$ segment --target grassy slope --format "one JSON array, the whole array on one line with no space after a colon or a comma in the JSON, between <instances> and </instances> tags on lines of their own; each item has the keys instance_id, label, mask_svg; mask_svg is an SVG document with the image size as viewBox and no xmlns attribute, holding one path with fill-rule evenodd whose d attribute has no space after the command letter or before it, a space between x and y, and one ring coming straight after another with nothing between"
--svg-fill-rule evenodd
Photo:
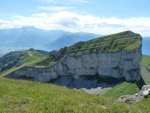
<instances>
[{"instance_id":1,"label":"grassy slope","mask_svg":"<svg viewBox=\"0 0 150 113\"><path fill-rule=\"evenodd\" d=\"M8 69L2 72L1 75L4 76L17 70L26 66L31 66L41 61L47 57L47 56L36 52L30 51L28 51L20 58L21 64Z\"/></svg>"},{"instance_id":2,"label":"grassy slope","mask_svg":"<svg viewBox=\"0 0 150 113\"><path fill-rule=\"evenodd\" d=\"M147 84L150 84L150 56L145 56L144 54L141 64L141 70L143 78Z\"/></svg>"},{"instance_id":3,"label":"grassy slope","mask_svg":"<svg viewBox=\"0 0 150 113\"><path fill-rule=\"evenodd\" d=\"M138 34L136 34L130 31L125 31L127 32L123 32L119 33L106 36L90 40L85 42L81 42L77 43L72 46L71 46L64 51L66 51L70 53L70 52L72 53L82 51L96 51L98 50L102 52L115 52L123 50L129 51L135 49L139 48L141 45L141 36Z\"/></svg>"},{"instance_id":4,"label":"grassy slope","mask_svg":"<svg viewBox=\"0 0 150 113\"><path fill-rule=\"evenodd\" d=\"M144 111L142 113L147 113L149 112L144 112L150 110L150 106L149 108L148 105L143 106L143 104L139 103L134 105L122 104L118 103L114 101L109 97L99 96L89 95L79 91L67 89L63 87L60 87L52 85L34 82L21 80L19 81L0 78L0 113L127 113L127 111L137 111L131 113L141 113L140 111ZM145 100L144 103L148 103L149 105L150 101ZM136 106L141 106L137 108Z\"/></svg>"},{"instance_id":5,"label":"grassy slope","mask_svg":"<svg viewBox=\"0 0 150 113\"><path fill-rule=\"evenodd\" d=\"M115 99L116 99L122 95L133 94L139 91L139 90L136 84L132 83L129 83L126 82L119 84L105 93L105 96L114 98Z\"/></svg>"},{"instance_id":6,"label":"grassy slope","mask_svg":"<svg viewBox=\"0 0 150 113\"><path fill-rule=\"evenodd\" d=\"M53 61L54 63L55 61L55 57L53 55L49 54L49 56L42 60L34 64L34 66L40 66L49 67L50 69L50 67Z\"/></svg>"},{"instance_id":7,"label":"grassy slope","mask_svg":"<svg viewBox=\"0 0 150 113\"><path fill-rule=\"evenodd\" d=\"M144 65L146 67L150 67L150 56L144 55L143 54L142 65Z\"/></svg>"}]
</instances>

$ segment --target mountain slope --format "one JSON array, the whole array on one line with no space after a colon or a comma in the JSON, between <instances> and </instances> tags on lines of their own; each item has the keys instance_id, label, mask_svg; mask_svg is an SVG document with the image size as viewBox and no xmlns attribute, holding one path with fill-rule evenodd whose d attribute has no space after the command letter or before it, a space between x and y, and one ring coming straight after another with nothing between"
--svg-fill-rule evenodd
<instances>
[{"instance_id":1,"label":"mountain slope","mask_svg":"<svg viewBox=\"0 0 150 113\"><path fill-rule=\"evenodd\" d=\"M136 34L130 31L127 31L119 33L106 36L101 37L99 38L93 39L89 41L84 42L80 42L76 44L75 44L69 48L68 49L69 52L74 51L78 51L78 50L80 51L96 49L100 49L101 52L114 52L126 50L128 51L133 50L139 48L140 48L141 44L141 36L138 34Z\"/></svg>"},{"instance_id":2,"label":"mountain slope","mask_svg":"<svg viewBox=\"0 0 150 113\"><path fill-rule=\"evenodd\" d=\"M129 112L134 113L149 113L150 109L150 99L148 98L138 103L133 104L121 103L120 103L113 99L112 100L113 95L115 98L121 95L134 93L138 90L137 89L134 84L126 83L121 84L116 87L111 91L113 91L112 96L108 91L107 95L101 96L90 95L80 91L73 89L69 89L62 87L49 84L39 83L31 81L15 80L11 80L0 77L0 112L5 113L13 113L11 112L20 113L39 113L37 112L46 113L125 113ZM128 92L131 90L132 88L132 92Z\"/></svg>"},{"instance_id":3,"label":"mountain slope","mask_svg":"<svg viewBox=\"0 0 150 113\"><path fill-rule=\"evenodd\" d=\"M33 64L38 62L39 61L40 61L46 57L47 57L48 53L48 52L43 51L39 50L29 49L30 50L20 51L11 52L7 54L0 58L0 72L5 75L6 74L7 74L21 68L21 67L33 65Z\"/></svg>"},{"instance_id":4,"label":"mountain slope","mask_svg":"<svg viewBox=\"0 0 150 113\"><path fill-rule=\"evenodd\" d=\"M111 84L115 84L119 82L125 81L132 82L137 82L140 88L144 83L140 75L139 64L141 57L141 35L137 34L130 31L123 32L114 34L93 39L92 40L79 42L71 46L66 47L61 49L57 51L50 52L49 57L40 62L39 62L32 66L27 66L18 70L8 74L7 77L19 79L29 79L42 82L51 82L69 87L78 88L87 88L98 87L100 83L104 82Z\"/></svg>"},{"instance_id":5,"label":"mountain slope","mask_svg":"<svg viewBox=\"0 0 150 113\"><path fill-rule=\"evenodd\" d=\"M141 70L143 78L147 84L150 84L150 56L144 55L143 56L141 64Z\"/></svg>"},{"instance_id":6,"label":"mountain slope","mask_svg":"<svg viewBox=\"0 0 150 113\"><path fill-rule=\"evenodd\" d=\"M70 46L59 49L61 50L49 52L52 54L49 54L49 58L46 59L42 62L41 60L41 64L44 65L46 64L43 62L46 62L45 60L49 61L50 64L52 60L52 56L54 61L59 59L65 55L72 54L77 55L79 51L80 54L85 51L85 53L92 52L100 51L106 53L112 53L120 51L131 51L133 50L141 47L141 38L139 34L136 34L130 31L126 31L124 32L123 32L116 34L105 36L100 37L96 38L86 41L81 41L74 44Z\"/></svg>"}]
</instances>

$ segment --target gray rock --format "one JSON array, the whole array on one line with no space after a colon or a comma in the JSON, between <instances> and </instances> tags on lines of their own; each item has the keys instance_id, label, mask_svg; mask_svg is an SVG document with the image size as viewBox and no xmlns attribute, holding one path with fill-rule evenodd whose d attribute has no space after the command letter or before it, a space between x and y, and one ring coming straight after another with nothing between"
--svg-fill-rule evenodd
<instances>
[{"instance_id":1,"label":"gray rock","mask_svg":"<svg viewBox=\"0 0 150 113\"><path fill-rule=\"evenodd\" d=\"M140 95L144 97L147 97L150 93L150 85L144 85L140 91L139 94Z\"/></svg>"},{"instance_id":2,"label":"gray rock","mask_svg":"<svg viewBox=\"0 0 150 113\"><path fill-rule=\"evenodd\" d=\"M89 94L96 95L101 95L105 93L106 91L111 89L114 85L113 84L101 83L102 84L97 84L99 85L95 88L88 88L90 89L85 88L81 88L80 90L85 92Z\"/></svg>"},{"instance_id":3,"label":"gray rock","mask_svg":"<svg viewBox=\"0 0 150 113\"><path fill-rule=\"evenodd\" d=\"M91 76L91 78L97 75L100 77L111 77L119 79L124 79L127 81L138 81L141 79L140 72L140 68L139 64L141 57L141 49L138 49L131 52L121 51L122 52L110 53L98 53L82 54L78 56L75 57L75 56L68 55L64 57L59 61L56 64L53 68L56 70L57 75L62 76L70 76L73 78L79 78L84 76L86 79L86 76Z\"/></svg>"},{"instance_id":4,"label":"gray rock","mask_svg":"<svg viewBox=\"0 0 150 113\"><path fill-rule=\"evenodd\" d=\"M144 85L141 90L137 93L133 95L127 95L121 96L118 100L119 102L132 103L138 102L143 100L143 99L148 97L150 94L150 85Z\"/></svg>"},{"instance_id":5,"label":"gray rock","mask_svg":"<svg viewBox=\"0 0 150 113\"><path fill-rule=\"evenodd\" d=\"M44 68L30 67L25 67L8 75L7 77L9 77L17 79L29 79L42 82L48 82L52 80L57 78L58 77L56 73L54 72L56 71L50 70L48 69L50 68ZM51 77L50 75L51 73Z\"/></svg>"}]
</instances>

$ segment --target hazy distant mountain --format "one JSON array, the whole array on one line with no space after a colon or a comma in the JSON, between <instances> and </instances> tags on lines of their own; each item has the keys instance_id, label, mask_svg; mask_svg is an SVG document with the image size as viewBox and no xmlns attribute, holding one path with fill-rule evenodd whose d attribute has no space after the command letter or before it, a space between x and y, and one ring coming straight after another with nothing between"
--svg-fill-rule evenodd
<instances>
[{"instance_id":1,"label":"hazy distant mountain","mask_svg":"<svg viewBox=\"0 0 150 113\"><path fill-rule=\"evenodd\" d=\"M29 27L25 27L27 28L22 28L8 29L0 30L0 52L1 54L7 52L7 51L23 49L34 48L36 49L47 50L57 49L72 43L82 40L87 40L95 37L96 36L95 34L87 33L72 33L61 30L43 30L35 28Z\"/></svg>"},{"instance_id":2,"label":"hazy distant mountain","mask_svg":"<svg viewBox=\"0 0 150 113\"><path fill-rule=\"evenodd\" d=\"M58 49L63 47L68 46L80 41L86 41L97 37L98 35L90 33L85 33L81 32L75 33L69 33L69 32L65 34L60 38L59 38L48 45L49 47L48 48L54 49Z\"/></svg>"}]
</instances>

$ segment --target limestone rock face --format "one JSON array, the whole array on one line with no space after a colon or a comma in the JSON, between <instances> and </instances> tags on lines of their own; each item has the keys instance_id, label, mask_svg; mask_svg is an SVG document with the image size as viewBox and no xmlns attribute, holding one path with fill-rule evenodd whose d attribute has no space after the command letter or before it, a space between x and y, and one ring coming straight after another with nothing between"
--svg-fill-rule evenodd
<instances>
[{"instance_id":1,"label":"limestone rock face","mask_svg":"<svg viewBox=\"0 0 150 113\"><path fill-rule=\"evenodd\" d=\"M110 53L97 53L85 54L74 57L75 56L66 56L62 59L53 67L56 72L58 76L70 76L76 79L84 77L86 78L91 77L91 78L97 75L99 77L110 77L118 79L124 79L127 81L137 81L141 79L140 76L139 62L141 58L141 51L142 50L138 49L131 52L121 51L122 52Z\"/></svg>"},{"instance_id":2,"label":"limestone rock face","mask_svg":"<svg viewBox=\"0 0 150 113\"><path fill-rule=\"evenodd\" d=\"M29 79L42 82L48 82L53 79L56 79L58 77L55 72L52 72L54 71L47 69L49 68L39 68L29 67L25 67L21 69L12 73L7 77L9 77L17 79ZM51 77L50 75L51 73Z\"/></svg>"},{"instance_id":3,"label":"limestone rock face","mask_svg":"<svg viewBox=\"0 0 150 113\"><path fill-rule=\"evenodd\" d=\"M9 77L18 78L30 78L37 81L46 82L50 82L70 87L81 88L81 87L85 88L98 87L99 82L105 80L111 82L113 82L125 80L131 82L136 82L141 80L140 68L139 64L142 56L141 47L141 39L140 35L134 33L129 31L125 32L123 32L118 34L107 36L109 37L100 38L86 42L81 42L69 47L62 50L58 51L58 53L55 53L56 59L54 64L49 67L45 68L24 68L12 73L8 75ZM88 47L91 46L90 48Z\"/></svg>"}]
</instances>

